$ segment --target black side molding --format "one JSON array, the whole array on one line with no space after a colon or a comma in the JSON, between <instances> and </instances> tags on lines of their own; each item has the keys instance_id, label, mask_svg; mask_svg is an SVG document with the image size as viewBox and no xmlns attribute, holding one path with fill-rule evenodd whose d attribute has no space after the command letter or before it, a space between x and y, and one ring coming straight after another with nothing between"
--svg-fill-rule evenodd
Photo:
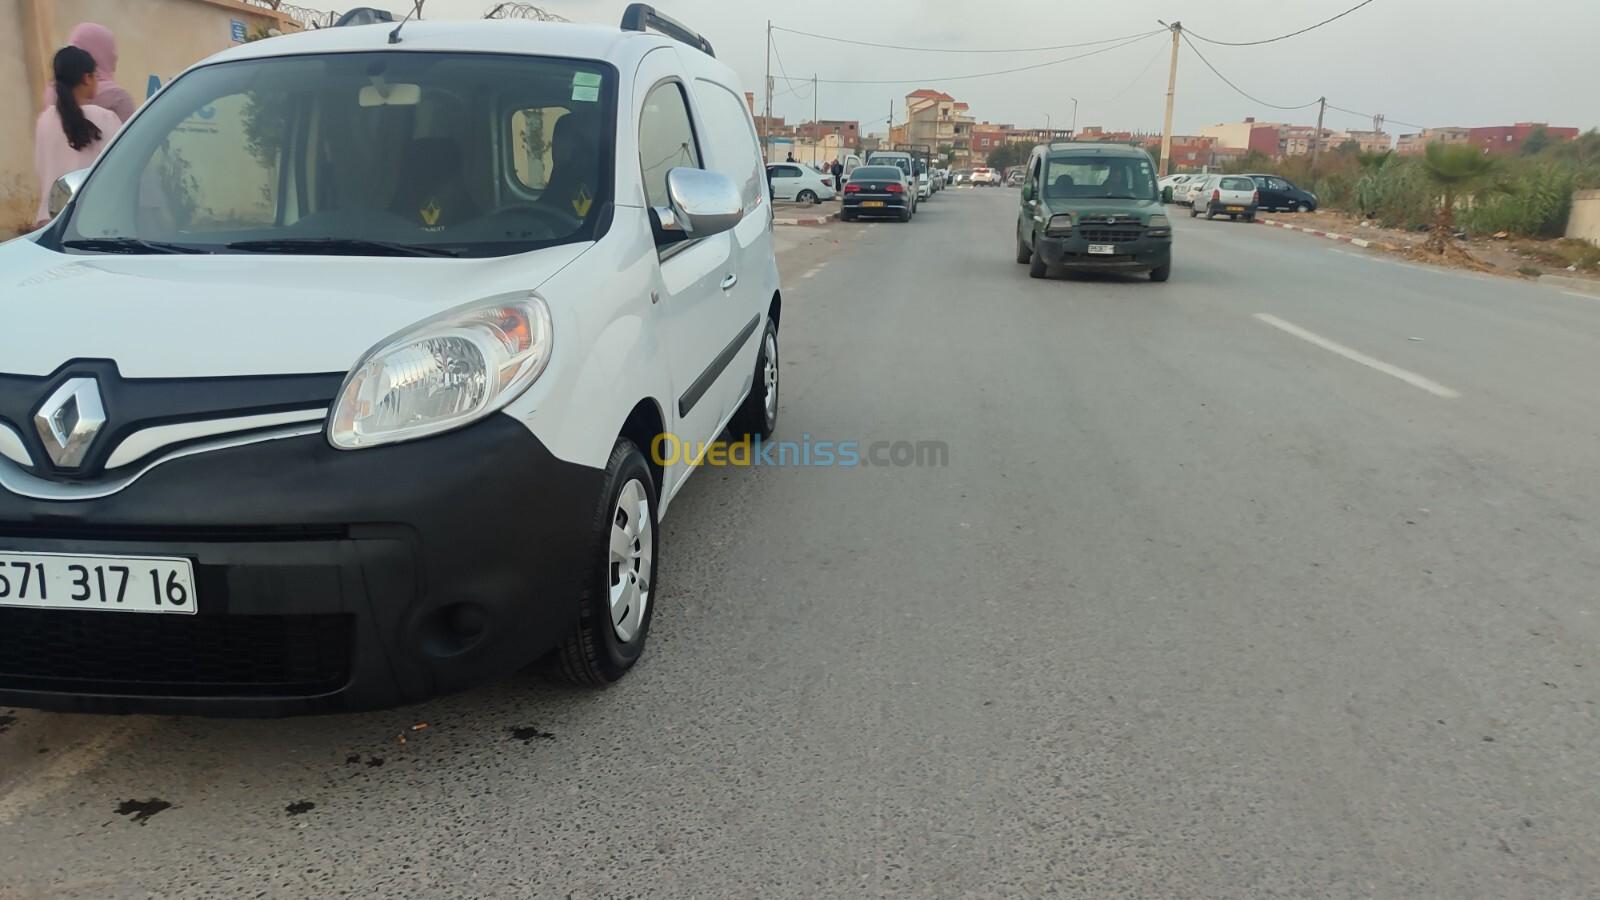
<instances>
[{"instance_id":1,"label":"black side molding","mask_svg":"<svg viewBox=\"0 0 1600 900\"><path fill-rule=\"evenodd\" d=\"M680 417L686 416L704 395L731 362L759 325L762 318L758 314L744 326L738 336L722 350L707 369L699 375L689 388L680 398L678 406L678 413Z\"/></svg>"}]
</instances>

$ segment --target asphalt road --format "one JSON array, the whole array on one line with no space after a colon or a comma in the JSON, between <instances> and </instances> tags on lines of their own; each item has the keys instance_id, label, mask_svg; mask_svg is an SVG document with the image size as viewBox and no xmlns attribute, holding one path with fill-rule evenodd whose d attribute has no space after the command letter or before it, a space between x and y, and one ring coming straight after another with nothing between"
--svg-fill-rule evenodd
<instances>
[{"instance_id":1,"label":"asphalt road","mask_svg":"<svg viewBox=\"0 0 1600 900\"><path fill-rule=\"evenodd\" d=\"M1013 190L939 194L913 222L785 230L784 439L945 442L947 465L702 471L665 523L663 591L647 658L622 685L595 693L524 677L410 709L368 715L264 722L89 718L0 711L0 896L791 897L1592 897L1600 895L1600 479L1597 475L1600 302L1523 284L1401 265L1317 239L1258 226L1179 219L1174 278L1033 280L1012 260Z\"/></svg>"}]
</instances>

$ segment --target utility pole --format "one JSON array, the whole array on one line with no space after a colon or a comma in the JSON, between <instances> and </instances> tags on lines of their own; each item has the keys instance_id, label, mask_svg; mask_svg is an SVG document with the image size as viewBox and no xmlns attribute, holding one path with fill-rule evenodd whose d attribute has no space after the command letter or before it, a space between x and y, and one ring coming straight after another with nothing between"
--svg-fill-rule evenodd
<instances>
[{"instance_id":1,"label":"utility pole","mask_svg":"<svg viewBox=\"0 0 1600 900\"><path fill-rule=\"evenodd\" d=\"M1319 98L1319 110L1316 127L1311 147L1310 173L1315 175L1320 146L1323 140L1323 124L1326 105L1326 96Z\"/></svg>"},{"instance_id":2,"label":"utility pole","mask_svg":"<svg viewBox=\"0 0 1600 900\"><path fill-rule=\"evenodd\" d=\"M1071 99L1073 103L1073 111L1071 123L1071 130L1070 134L1074 140L1076 137L1076 122L1079 100L1074 97L1069 99Z\"/></svg>"},{"instance_id":3,"label":"utility pole","mask_svg":"<svg viewBox=\"0 0 1600 900\"><path fill-rule=\"evenodd\" d=\"M1175 89L1180 39L1182 32L1181 22L1175 22L1169 26L1172 33L1172 45L1163 134L1161 145L1161 156L1158 174L1163 177L1169 173L1171 152L1173 115L1175 95Z\"/></svg>"},{"instance_id":4,"label":"utility pole","mask_svg":"<svg viewBox=\"0 0 1600 900\"><path fill-rule=\"evenodd\" d=\"M812 126L813 160L815 166L818 162L818 155L820 151L820 140L821 136L820 125L818 118L818 100L817 95L818 77L814 72L813 83L813 113Z\"/></svg>"},{"instance_id":5,"label":"utility pole","mask_svg":"<svg viewBox=\"0 0 1600 900\"><path fill-rule=\"evenodd\" d=\"M770 18L767 22L766 39L766 60L765 93L764 99L765 113L763 118L762 141L763 164L770 160L771 151L770 144L770 134L772 115L773 85L771 72L772 52L772 26Z\"/></svg>"}]
</instances>

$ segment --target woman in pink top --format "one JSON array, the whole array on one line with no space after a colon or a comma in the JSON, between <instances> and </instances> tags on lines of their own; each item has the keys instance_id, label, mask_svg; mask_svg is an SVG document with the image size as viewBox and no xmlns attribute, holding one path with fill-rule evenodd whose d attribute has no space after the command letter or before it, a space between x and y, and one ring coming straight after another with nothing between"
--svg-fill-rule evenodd
<instances>
[{"instance_id":1,"label":"woman in pink top","mask_svg":"<svg viewBox=\"0 0 1600 900\"><path fill-rule=\"evenodd\" d=\"M132 95L115 82L118 59L116 38L109 29L96 23L86 22L76 25L69 34L67 44L87 51L96 61L97 92L92 99L93 103L114 113L124 123L131 117L137 107ZM48 107L56 103L54 84L46 88L43 104Z\"/></svg>"},{"instance_id":2,"label":"woman in pink top","mask_svg":"<svg viewBox=\"0 0 1600 900\"><path fill-rule=\"evenodd\" d=\"M35 224L42 225L50 220L48 205L50 188L61 175L91 166L107 142L120 127L120 120L111 111L89 103L97 92L96 61L88 52L75 46L67 46L54 56L55 102L39 116L36 126L35 165L40 187L40 199Z\"/></svg>"}]
</instances>

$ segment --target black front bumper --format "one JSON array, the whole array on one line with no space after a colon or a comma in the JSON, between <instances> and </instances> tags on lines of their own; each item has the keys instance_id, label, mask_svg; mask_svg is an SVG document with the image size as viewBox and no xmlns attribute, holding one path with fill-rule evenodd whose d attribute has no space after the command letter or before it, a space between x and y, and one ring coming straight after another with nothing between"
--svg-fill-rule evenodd
<instances>
[{"instance_id":1,"label":"black front bumper","mask_svg":"<svg viewBox=\"0 0 1600 900\"><path fill-rule=\"evenodd\" d=\"M356 451L336 451L319 435L274 440L177 459L154 468L120 493L93 501L43 502L0 491L0 550L189 558L194 565L198 613L187 616L0 607L0 705L87 712L268 716L378 708L413 702L513 672L551 649L574 628L589 539L604 473L556 459L524 426L501 414L465 429L421 441Z\"/></svg>"},{"instance_id":2,"label":"black front bumper","mask_svg":"<svg viewBox=\"0 0 1600 900\"><path fill-rule=\"evenodd\" d=\"M1133 240L1098 240L1079 231L1062 236L1045 235L1036 239L1035 250L1049 265L1078 270L1128 271L1132 272L1145 271L1170 264L1171 255L1171 238L1142 236ZM1109 255L1089 254L1089 245L1109 243L1116 251Z\"/></svg>"}]
</instances>

